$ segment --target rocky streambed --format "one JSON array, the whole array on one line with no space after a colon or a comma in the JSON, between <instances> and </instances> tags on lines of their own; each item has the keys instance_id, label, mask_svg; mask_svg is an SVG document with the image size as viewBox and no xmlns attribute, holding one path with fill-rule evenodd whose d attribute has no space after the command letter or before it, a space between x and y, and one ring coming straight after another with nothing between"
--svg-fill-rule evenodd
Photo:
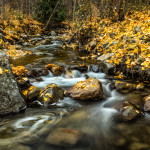
<instances>
[{"instance_id":1,"label":"rocky streambed","mask_svg":"<svg viewBox=\"0 0 150 150\"><path fill-rule=\"evenodd\" d=\"M149 97L144 97L149 95L150 90L142 84L122 81L117 81L113 78L107 80L107 75L101 71L102 68L97 64L83 62L78 56L80 56L77 52L69 49L63 50L61 47L61 42L55 40L55 36L51 36L52 40L50 44L43 43L37 46L31 46L24 48L33 52L31 56L18 59L11 61L16 66L21 65L25 65L26 69L22 68L15 68L23 70L21 79L16 72L15 76L26 100L27 108L18 114L0 118L0 149L11 150L9 149L20 150L30 150L34 149L41 150L46 150L50 149L59 150L63 149L70 150L70 149L77 150L85 149L92 150L118 150L123 149L128 150L146 150L150 149L149 141L150 127L149 102Z\"/></svg>"}]
</instances>

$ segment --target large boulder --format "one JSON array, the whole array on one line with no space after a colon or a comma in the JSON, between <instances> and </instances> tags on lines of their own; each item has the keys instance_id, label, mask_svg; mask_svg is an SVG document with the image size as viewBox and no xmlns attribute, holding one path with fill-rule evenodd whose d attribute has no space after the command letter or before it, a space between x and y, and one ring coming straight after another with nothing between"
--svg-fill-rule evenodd
<instances>
[{"instance_id":1,"label":"large boulder","mask_svg":"<svg viewBox=\"0 0 150 150\"><path fill-rule=\"evenodd\" d=\"M77 84L67 91L67 94L74 99L81 100L99 100L103 98L103 94L102 85L100 81L98 79L94 78L88 78L87 80L78 82Z\"/></svg>"},{"instance_id":2,"label":"large boulder","mask_svg":"<svg viewBox=\"0 0 150 150\"><path fill-rule=\"evenodd\" d=\"M150 111L150 95L148 96L147 96L143 98L144 106L144 111Z\"/></svg>"},{"instance_id":3,"label":"large boulder","mask_svg":"<svg viewBox=\"0 0 150 150\"><path fill-rule=\"evenodd\" d=\"M0 51L0 115L5 115L13 113L17 113L18 112L24 108L26 107L25 102L20 93L20 91L11 71L11 68L9 63L8 58L5 54L4 52Z\"/></svg>"},{"instance_id":4,"label":"large boulder","mask_svg":"<svg viewBox=\"0 0 150 150\"><path fill-rule=\"evenodd\" d=\"M44 104L44 106L48 106L50 104L57 102L58 100L62 100L64 96L64 90L59 86L53 83L48 85L47 85L44 90L41 91L38 99L39 99L40 102Z\"/></svg>"}]
</instances>

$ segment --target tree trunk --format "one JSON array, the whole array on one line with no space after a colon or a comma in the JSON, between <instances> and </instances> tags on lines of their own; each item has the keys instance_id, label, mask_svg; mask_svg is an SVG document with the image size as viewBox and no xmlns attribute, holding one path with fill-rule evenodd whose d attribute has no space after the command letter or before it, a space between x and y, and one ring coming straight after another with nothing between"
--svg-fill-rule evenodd
<instances>
[{"instance_id":1,"label":"tree trunk","mask_svg":"<svg viewBox=\"0 0 150 150\"><path fill-rule=\"evenodd\" d=\"M4 20L4 0L1 0L1 19Z\"/></svg>"},{"instance_id":2,"label":"tree trunk","mask_svg":"<svg viewBox=\"0 0 150 150\"><path fill-rule=\"evenodd\" d=\"M50 17L46 24L45 29L44 27L44 32L46 30L52 18L55 13L60 2L60 0L58 0L58 1Z\"/></svg>"}]
</instances>

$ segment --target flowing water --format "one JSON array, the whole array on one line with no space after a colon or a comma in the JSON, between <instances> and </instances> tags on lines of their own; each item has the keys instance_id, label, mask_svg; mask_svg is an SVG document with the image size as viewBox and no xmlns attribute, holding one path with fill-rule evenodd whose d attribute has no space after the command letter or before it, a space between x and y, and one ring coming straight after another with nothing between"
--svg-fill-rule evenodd
<instances>
[{"instance_id":1,"label":"flowing water","mask_svg":"<svg viewBox=\"0 0 150 150\"><path fill-rule=\"evenodd\" d=\"M74 69L73 73L74 77L72 78L68 78L63 74L57 77L53 76L51 71L47 77L42 76L43 82L34 82L33 85L43 89L48 83L56 83L65 89L74 85L79 81L84 80L86 74L90 77L99 79L101 81L104 93L104 99L100 101L79 101L66 97L62 100L52 105L48 108L27 108L26 111L13 116L10 116L0 119L0 149L16 149L17 147L21 150L59 150L63 149L70 150L142 150L150 150L150 116L147 112L139 118L135 120L128 122L123 121L120 115L114 107L116 105L120 102L127 100L132 101L142 106L141 98L150 93L146 91L136 91L120 93L110 88L110 84L114 81L110 81L105 78L105 74L101 72L95 73L90 70L86 73L82 73ZM53 63L66 66L73 64L84 63L77 57L78 53L69 49L63 51L61 47L61 42L54 40L52 45L43 45L26 48L35 53L32 56L19 59L13 61L13 64L18 65L25 65L28 69L42 67L49 63Z\"/></svg>"}]
</instances>

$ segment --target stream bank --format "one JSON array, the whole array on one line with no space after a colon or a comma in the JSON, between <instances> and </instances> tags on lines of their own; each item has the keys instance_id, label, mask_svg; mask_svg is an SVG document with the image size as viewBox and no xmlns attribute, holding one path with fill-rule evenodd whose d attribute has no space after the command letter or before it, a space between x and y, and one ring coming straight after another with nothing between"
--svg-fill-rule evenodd
<instances>
[{"instance_id":1,"label":"stream bank","mask_svg":"<svg viewBox=\"0 0 150 150\"><path fill-rule=\"evenodd\" d=\"M41 149L46 150L50 149L59 150L63 149L70 150L68 149L108 150L131 149L129 150L149 149L149 132L150 116L148 112L144 112L142 98L149 95L150 91L147 88L139 90L131 89L132 90L126 89L119 91L112 85L116 82L113 78L110 80L106 78L106 74L102 72L100 67L92 62L86 61L79 59L81 54L69 48L65 50L62 49L62 42L56 40L55 36L51 35L51 44L24 47L24 49L32 52L32 55L11 60L15 68L22 65L29 71L36 70L43 68L49 64L54 64L58 66L64 67L66 71L56 77L53 73L53 69L43 76L38 76L43 80L39 81L35 80L35 77L29 77L30 85L43 89L49 84L54 83L60 86L65 90L73 86L78 82L81 84L88 78L96 78L101 82L103 91L103 99L99 100L93 100L89 101L83 100L75 100L68 96L61 100L46 107L34 105L28 107L25 112L20 113L13 116L8 116L0 119L0 146L2 150L18 149L32 150L35 149L39 150ZM135 116L132 120L127 120L121 115L122 111L125 115L127 110L119 110L118 108L135 108L135 105L139 105L140 108L136 107L137 113L140 109L140 115ZM134 107L128 107L127 103L122 107L122 104L127 101L134 105ZM134 114L135 111L131 111L131 115ZM71 76L68 71L72 70ZM81 85L81 90L85 86ZM83 63L85 65L78 65ZM88 66L83 68L82 66Z\"/></svg>"}]
</instances>

